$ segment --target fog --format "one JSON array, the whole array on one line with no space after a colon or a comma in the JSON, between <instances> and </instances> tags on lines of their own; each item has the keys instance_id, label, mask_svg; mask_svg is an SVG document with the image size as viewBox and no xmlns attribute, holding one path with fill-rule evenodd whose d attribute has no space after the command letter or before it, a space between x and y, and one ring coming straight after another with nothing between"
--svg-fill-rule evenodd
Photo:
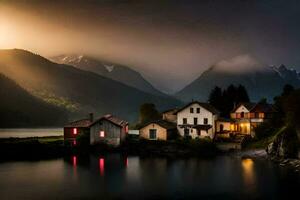
<instances>
[{"instance_id":1,"label":"fog","mask_svg":"<svg viewBox=\"0 0 300 200\"><path fill-rule=\"evenodd\" d=\"M300 57L296 54L300 50L299 27L299 6L297 1L292 1L287 4L282 1L272 1L273 3L266 1L234 1L230 5L224 1L163 1L129 0L71 1L3 0L0 3L0 48L20 48L28 50L46 57L70 53L91 55L101 59L130 66L137 70L157 88L169 93L175 92L196 78L208 67L223 60L227 60L240 55L251 55L267 64L276 65L283 63L295 68L300 65ZM229 66L239 68L238 64Z\"/></svg>"}]
</instances>

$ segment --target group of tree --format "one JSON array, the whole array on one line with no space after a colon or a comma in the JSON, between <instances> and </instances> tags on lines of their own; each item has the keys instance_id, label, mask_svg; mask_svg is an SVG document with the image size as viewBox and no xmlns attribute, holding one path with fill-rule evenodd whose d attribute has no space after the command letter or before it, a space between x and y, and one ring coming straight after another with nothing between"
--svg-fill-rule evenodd
<instances>
[{"instance_id":1,"label":"group of tree","mask_svg":"<svg viewBox=\"0 0 300 200\"><path fill-rule=\"evenodd\" d=\"M149 122L157 120L160 120L162 118L161 114L156 108L155 104L151 103L145 103L141 105L139 111L139 120L137 126L136 124L136 128L138 128L142 125Z\"/></svg>"},{"instance_id":2,"label":"group of tree","mask_svg":"<svg viewBox=\"0 0 300 200\"><path fill-rule=\"evenodd\" d=\"M277 156L282 152L280 156L289 157L297 157L298 153L299 144L299 140L296 132L300 130L300 120L299 116L300 112L300 89L294 89L294 87L290 85L285 85L281 94L275 97L273 106L275 111L271 119L263 123L255 129L256 137L258 140L271 137L273 138L273 149L271 153ZM279 151L280 147L282 150Z\"/></svg>"},{"instance_id":3,"label":"group of tree","mask_svg":"<svg viewBox=\"0 0 300 200\"><path fill-rule=\"evenodd\" d=\"M230 113L233 109L234 107L240 103L246 103L250 101L247 91L244 86L240 85L237 86L233 85L229 85L226 89L222 90L220 87L216 86L210 93L208 102L216 108L221 112L221 116L225 117L229 117Z\"/></svg>"}]
</instances>

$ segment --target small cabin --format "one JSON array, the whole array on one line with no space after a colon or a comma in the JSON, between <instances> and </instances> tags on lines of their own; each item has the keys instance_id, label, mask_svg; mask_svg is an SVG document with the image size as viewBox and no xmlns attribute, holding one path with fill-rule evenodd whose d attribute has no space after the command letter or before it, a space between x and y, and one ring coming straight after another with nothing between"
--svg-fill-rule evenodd
<instances>
[{"instance_id":1,"label":"small cabin","mask_svg":"<svg viewBox=\"0 0 300 200\"><path fill-rule=\"evenodd\" d=\"M174 139L178 136L176 124L165 120L159 120L157 121L150 122L142 126L142 128L140 128L140 135L139 133L140 138L150 140L162 140L164 141Z\"/></svg>"},{"instance_id":2,"label":"small cabin","mask_svg":"<svg viewBox=\"0 0 300 200\"><path fill-rule=\"evenodd\" d=\"M112 115L109 114L104 116L93 122L90 126L90 144L92 145L104 143L110 145L115 146L119 146L125 139L128 132L128 122L124 120L118 118Z\"/></svg>"},{"instance_id":3,"label":"small cabin","mask_svg":"<svg viewBox=\"0 0 300 200\"><path fill-rule=\"evenodd\" d=\"M86 119L83 119L71 122L68 124L64 126L64 140L65 144L69 144L73 146L76 146L78 143L78 138L82 136L86 136L88 137L90 133L90 125L92 124L93 120L93 114L90 114L90 117Z\"/></svg>"}]
</instances>

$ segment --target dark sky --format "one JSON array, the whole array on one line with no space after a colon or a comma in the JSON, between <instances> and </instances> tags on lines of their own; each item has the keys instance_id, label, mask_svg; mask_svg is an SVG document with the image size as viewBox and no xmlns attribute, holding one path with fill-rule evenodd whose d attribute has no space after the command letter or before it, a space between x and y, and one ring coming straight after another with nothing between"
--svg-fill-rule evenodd
<instances>
[{"instance_id":1,"label":"dark sky","mask_svg":"<svg viewBox=\"0 0 300 200\"><path fill-rule=\"evenodd\" d=\"M129 65L138 70L159 89L170 92L180 89L198 76L211 65L224 59L247 54L264 63L271 65L278 65L282 63L300 69L300 1L296 0L201 0L100 0L96 1L86 0L79 1L71 0L66 1L8 0L0 0L0 48L24 48L46 56L68 53L91 54L100 58Z\"/></svg>"}]
</instances>

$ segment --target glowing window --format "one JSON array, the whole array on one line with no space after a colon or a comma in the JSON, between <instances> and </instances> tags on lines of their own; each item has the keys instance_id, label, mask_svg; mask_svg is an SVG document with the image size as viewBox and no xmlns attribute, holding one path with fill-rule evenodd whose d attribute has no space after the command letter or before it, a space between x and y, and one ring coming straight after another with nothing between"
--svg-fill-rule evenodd
<instances>
[{"instance_id":1,"label":"glowing window","mask_svg":"<svg viewBox=\"0 0 300 200\"><path fill-rule=\"evenodd\" d=\"M77 128L73 128L73 134L76 135L77 135L78 131Z\"/></svg>"},{"instance_id":2,"label":"glowing window","mask_svg":"<svg viewBox=\"0 0 300 200\"><path fill-rule=\"evenodd\" d=\"M105 137L105 132L104 131L100 131L99 137L100 136L101 137Z\"/></svg>"}]
</instances>

